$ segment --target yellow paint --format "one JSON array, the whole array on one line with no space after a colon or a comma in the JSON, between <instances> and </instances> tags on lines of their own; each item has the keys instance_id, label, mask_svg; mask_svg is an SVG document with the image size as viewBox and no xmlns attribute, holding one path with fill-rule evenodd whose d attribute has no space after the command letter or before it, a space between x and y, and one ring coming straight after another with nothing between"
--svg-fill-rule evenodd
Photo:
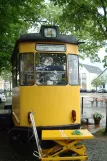
<instances>
[{"instance_id":1,"label":"yellow paint","mask_svg":"<svg viewBox=\"0 0 107 161\"><path fill-rule=\"evenodd\" d=\"M67 51L66 52L70 54L78 54L78 46L77 45L67 44L66 43Z\"/></svg>"},{"instance_id":2,"label":"yellow paint","mask_svg":"<svg viewBox=\"0 0 107 161\"><path fill-rule=\"evenodd\" d=\"M75 161L73 160L77 161L76 160L84 161L88 159L88 157L86 156L78 156L72 157L74 156L68 157L60 157L56 156L58 157L55 157L51 158L53 157L45 158L41 158L41 161L48 161L46 160L50 161L54 161L52 160L58 161L63 160L67 161L68 160Z\"/></svg>"},{"instance_id":3,"label":"yellow paint","mask_svg":"<svg viewBox=\"0 0 107 161\"><path fill-rule=\"evenodd\" d=\"M16 125L17 118L19 120L20 124L20 126L31 126L28 122L28 112L35 112L35 117L36 125L39 126L58 126L75 124L80 123L80 87L78 86L73 86L69 85L63 86L37 86L36 84L32 86L20 86L13 89L13 99L12 103L13 111L17 117L16 121L14 116L13 116L15 121L14 121ZM32 52L36 53L35 46L36 43L33 42L31 43L26 42L28 43L20 43L19 46L19 53ZM66 54L77 54L78 52L78 45L66 44ZM75 110L77 115L75 123L72 119L71 114L72 110ZM47 42L44 43L48 44ZM58 43L61 44L63 43Z\"/></svg>"},{"instance_id":4,"label":"yellow paint","mask_svg":"<svg viewBox=\"0 0 107 161\"><path fill-rule=\"evenodd\" d=\"M73 109L76 110L77 114L77 119L75 123L80 123L80 114L79 91L79 87L75 87L75 86L72 87L68 85L66 86L35 86L37 85L30 87L21 87L20 92L21 92L20 103L20 122L21 126L27 126L28 124L27 116L28 112L35 112L35 118L37 127L38 126L48 126L65 125L74 123L71 117L71 113Z\"/></svg>"},{"instance_id":5,"label":"yellow paint","mask_svg":"<svg viewBox=\"0 0 107 161\"><path fill-rule=\"evenodd\" d=\"M27 43L20 43L19 46L19 53L30 52L34 52L35 53L36 52L35 48L36 48L36 41L35 43L31 42L33 43L29 42L25 42ZM78 46L76 45L70 44L66 44L66 50L67 48L66 53L68 53L71 54L69 53L74 54L78 54ZM53 43L52 42L48 43L44 42L46 43L43 42L42 44L62 44L63 43L57 43L53 42ZM40 42L37 43L38 45L39 43ZM55 53L54 51L53 53Z\"/></svg>"},{"instance_id":6,"label":"yellow paint","mask_svg":"<svg viewBox=\"0 0 107 161\"><path fill-rule=\"evenodd\" d=\"M86 154L86 147L80 142L84 139L92 139L93 137L91 133L87 130L84 129L79 131L83 134L81 135L72 135L72 132L75 130L43 130L42 133L42 140L53 140L56 144L55 146L49 149L45 150L42 149L40 152L41 156L39 156L41 160L45 160L43 161L50 160L58 160L56 161L65 160L87 160L88 158ZM75 155L66 156L66 155L62 157L62 156L59 155L68 152L66 151L71 151L71 155L73 151ZM42 156L44 157L41 157Z\"/></svg>"},{"instance_id":7,"label":"yellow paint","mask_svg":"<svg viewBox=\"0 0 107 161\"><path fill-rule=\"evenodd\" d=\"M93 135L86 129L82 129L84 130L78 130L83 134L81 135L72 135L72 132L75 130L42 130L42 140L71 140L78 139L76 140L85 139L92 139L93 137Z\"/></svg>"},{"instance_id":8,"label":"yellow paint","mask_svg":"<svg viewBox=\"0 0 107 161\"><path fill-rule=\"evenodd\" d=\"M19 46L19 53L30 52L35 52L35 43L31 43L30 41L30 43L26 42L27 43L20 43Z\"/></svg>"}]
</instances>

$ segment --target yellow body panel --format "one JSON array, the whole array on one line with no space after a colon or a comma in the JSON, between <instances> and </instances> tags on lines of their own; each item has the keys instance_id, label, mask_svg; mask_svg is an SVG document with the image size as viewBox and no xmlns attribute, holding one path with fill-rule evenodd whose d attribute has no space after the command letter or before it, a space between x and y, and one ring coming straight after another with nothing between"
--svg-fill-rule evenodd
<instances>
[{"instance_id":1,"label":"yellow body panel","mask_svg":"<svg viewBox=\"0 0 107 161\"><path fill-rule=\"evenodd\" d=\"M84 130L78 130L83 134L79 135L74 135L71 133L75 130L42 130L42 140L73 140L78 139L76 140L85 139L92 139L93 137L93 135L86 129L82 129Z\"/></svg>"},{"instance_id":2,"label":"yellow body panel","mask_svg":"<svg viewBox=\"0 0 107 161\"><path fill-rule=\"evenodd\" d=\"M19 53L30 52L38 52L35 50L36 42L35 43L27 42L25 43L20 43L19 46ZM78 46L76 45L70 44L66 44L66 53L67 53L71 54L69 53L74 54L78 54ZM50 43L52 42L48 43L44 42L41 44L63 44L61 43L52 43L54 42ZM40 42L36 43L39 44L39 43ZM56 53L58 53L57 51Z\"/></svg>"},{"instance_id":3,"label":"yellow body panel","mask_svg":"<svg viewBox=\"0 0 107 161\"><path fill-rule=\"evenodd\" d=\"M64 87L65 86L35 86L37 85L30 87L21 87L21 91L20 116L20 125L23 126L27 126L28 124L28 120L27 116L28 112L35 112L35 118L37 127L38 126L46 126L61 125L65 125L73 123L73 121L71 117L71 112L74 108L77 112L77 119L75 123L80 123L80 117L79 98L79 87L72 87L68 85Z\"/></svg>"},{"instance_id":4,"label":"yellow body panel","mask_svg":"<svg viewBox=\"0 0 107 161\"><path fill-rule=\"evenodd\" d=\"M28 122L28 112L35 112L35 117L36 125L39 126L60 126L80 123L80 87L78 86L73 86L69 85L63 86L37 86L36 84L32 86L23 86L15 87L13 90L13 97L12 106L14 115L13 116L15 125L26 126L31 126ZM35 46L36 42L28 42L24 43L20 43L19 46L19 53L32 52L36 53ZM66 54L77 54L78 52L78 45L66 44ZM76 120L75 123L72 119L71 114L72 110L76 111ZM48 43L44 42L46 43L44 44L50 44ZM59 44L61 43L57 43L55 44ZM54 44L56 43L51 43Z\"/></svg>"}]
</instances>

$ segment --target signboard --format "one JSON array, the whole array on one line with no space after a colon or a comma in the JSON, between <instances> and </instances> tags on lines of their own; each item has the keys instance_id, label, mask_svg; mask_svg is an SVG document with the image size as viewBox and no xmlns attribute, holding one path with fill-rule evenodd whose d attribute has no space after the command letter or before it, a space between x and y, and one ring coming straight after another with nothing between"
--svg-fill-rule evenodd
<instances>
[{"instance_id":1,"label":"signboard","mask_svg":"<svg viewBox=\"0 0 107 161\"><path fill-rule=\"evenodd\" d=\"M64 45L57 45L51 44L53 45L49 44L36 44L36 50L39 51L49 51L53 52L51 51L56 52L65 52L66 50L66 46Z\"/></svg>"}]
</instances>

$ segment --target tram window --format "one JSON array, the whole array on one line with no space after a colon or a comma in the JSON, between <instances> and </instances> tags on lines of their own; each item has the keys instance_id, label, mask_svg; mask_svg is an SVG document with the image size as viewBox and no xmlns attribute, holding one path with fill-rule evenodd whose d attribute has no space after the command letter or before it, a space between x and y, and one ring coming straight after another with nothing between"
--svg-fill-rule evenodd
<instances>
[{"instance_id":1,"label":"tram window","mask_svg":"<svg viewBox=\"0 0 107 161\"><path fill-rule=\"evenodd\" d=\"M72 85L78 85L79 83L79 65L78 56L77 55L73 55L69 54L68 57L68 64L69 78L69 84Z\"/></svg>"},{"instance_id":2,"label":"tram window","mask_svg":"<svg viewBox=\"0 0 107 161\"><path fill-rule=\"evenodd\" d=\"M36 84L39 85L65 85L67 84L66 69L66 54L57 54L41 53L37 53L36 56Z\"/></svg>"},{"instance_id":3,"label":"tram window","mask_svg":"<svg viewBox=\"0 0 107 161\"><path fill-rule=\"evenodd\" d=\"M32 53L22 53L24 54L20 54L20 84L23 85L29 85L27 86L31 85L34 85L34 54Z\"/></svg>"},{"instance_id":4,"label":"tram window","mask_svg":"<svg viewBox=\"0 0 107 161\"><path fill-rule=\"evenodd\" d=\"M16 87L16 83L17 85L16 80L16 61L14 61L12 69L12 81L13 87Z\"/></svg>"},{"instance_id":5,"label":"tram window","mask_svg":"<svg viewBox=\"0 0 107 161\"><path fill-rule=\"evenodd\" d=\"M17 86L19 86L19 54L17 54Z\"/></svg>"}]
</instances>

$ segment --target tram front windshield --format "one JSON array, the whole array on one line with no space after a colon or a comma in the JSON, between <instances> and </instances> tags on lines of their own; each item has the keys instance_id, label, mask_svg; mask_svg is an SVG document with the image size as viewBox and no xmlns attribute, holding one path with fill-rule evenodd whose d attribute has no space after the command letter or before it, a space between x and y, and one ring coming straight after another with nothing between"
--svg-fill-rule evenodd
<instances>
[{"instance_id":1,"label":"tram front windshield","mask_svg":"<svg viewBox=\"0 0 107 161\"><path fill-rule=\"evenodd\" d=\"M66 69L66 54L57 54L37 53L36 56L36 84L39 85L65 85L67 84Z\"/></svg>"},{"instance_id":2,"label":"tram front windshield","mask_svg":"<svg viewBox=\"0 0 107 161\"><path fill-rule=\"evenodd\" d=\"M20 54L20 85L33 85L36 84L36 85L41 86L41 85L44 85L44 86L54 85L54 86L61 85L67 85L68 84L68 80L69 80L69 83L70 85L78 85L79 84L79 73L78 73L78 56L77 55L70 54L67 56L66 54L63 53L36 53L35 55L34 53L22 53L22 54ZM67 70L67 58L68 58L68 70ZM67 79L67 75L68 75L68 77L69 79ZM68 71L68 74L67 74L67 71Z\"/></svg>"}]
</instances>

